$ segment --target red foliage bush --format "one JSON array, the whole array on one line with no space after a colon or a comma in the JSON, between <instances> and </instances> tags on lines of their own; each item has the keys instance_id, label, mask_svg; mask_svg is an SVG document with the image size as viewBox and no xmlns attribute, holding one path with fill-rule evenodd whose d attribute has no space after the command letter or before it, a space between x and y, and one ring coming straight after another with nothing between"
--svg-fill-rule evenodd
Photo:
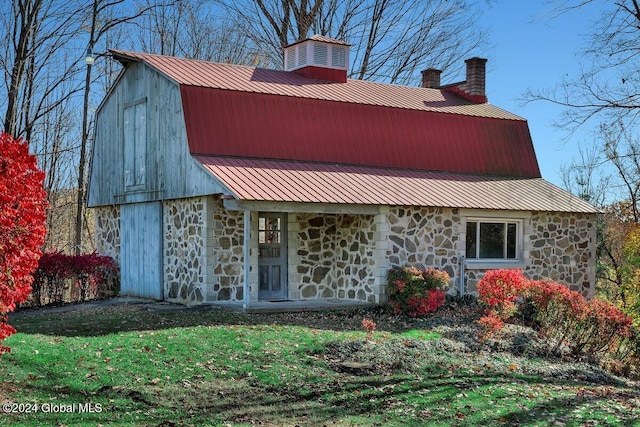
<instances>
[{"instance_id":1,"label":"red foliage bush","mask_svg":"<svg viewBox=\"0 0 640 427\"><path fill-rule=\"evenodd\" d=\"M504 327L504 323L502 319L494 312L490 311L486 315L481 317L478 321L478 324L483 327L486 331L491 333L496 332L500 330Z\"/></svg>"},{"instance_id":2,"label":"red foliage bush","mask_svg":"<svg viewBox=\"0 0 640 427\"><path fill-rule=\"evenodd\" d=\"M596 355L616 352L621 342L631 334L632 320L617 308L608 302L593 300L586 301L582 295L557 282L529 281L520 270L488 270L477 286L480 301L485 307L485 315L478 322L488 332L498 332L504 325L504 321L514 316L518 311L517 301L529 301L533 307L535 320L541 332L551 340L552 351L556 352L564 345L577 355Z\"/></svg>"},{"instance_id":3,"label":"red foliage bush","mask_svg":"<svg viewBox=\"0 0 640 427\"><path fill-rule=\"evenodd\" d=\"M431 268L421 271L413 267L409 267L401 268L397 267L390 270L388 274L388 278L390 298L390 302L394 309L395 314L403 313L413 317L419 317L429 313L433 312L443 305L445 300L445 293L443 290L449 285L450 277L446 272Z\"/></svg>"},{"instance_id":4,"label":"red foliage bush","mask_svg":"<svg viewBox=\"0 0 640 427\"><path fill-rule=\"evenodd\" d=\"M446 295L444 291L437 289L430 289L425 296L412 295L407 302L407 308L403 310L399 307L396 307L396 312L404 311L404 313L412 317L420 317L435 311L444 304Z\"/></svg>"},{"instance_id":5,"label":"red foliage bush","mask_svg":"<svg viewBox=\"0 0 640 427\"><path fill-rule=\"evenodd\" d=\"M555 342L553 347L556 351L562 345L566 345L575 354L586 354L595 355L611 352L615 352L622 339L630 335L632 319L625 314L611 303L594 299L586 301L582 295L554 282L547 282L539 281L533 283L528 293L537 308L541 331Z\"/></svg>"},{"instance_id":6,"label":"red foliage bush","mask_svg":"<svg viewBox=\"0 0 640 427\"><path fill-rule=\"evenodd\" d=\"M0 137L0 354L10 350L2 344L4 339L16 332L7 322L7 314L15 309L16 304L26 300L31 292L32 274L37 265L41 252L40 248L44 243L46 228L46 209L48 205L46 195L43 189L44 173L38 169L35 156L29 154L27 142L14 139L4 132Z\"/></svg>"},{"instance_id":7,"label":"red foliage bush","mask_svg":"<svg viewBox=\"0 0 640 427\"><path fill-rule=\"evenodd\" d=\"M477 285L477 289L479 301L486 309L487 313L491 312L493 316L503 321L513 317L517 311L517 307L515 303L524 293L529 285L529 280L526 278L521 270L513 269L503 269L501 270L491 270L487 271Z\"/></svg>"},{"instance_id":8,"label":"red foliage bush","mask_svg":"<svg viewBox=\"0 0 640 427\"><path fill-rule=\"evenodd\" d=\"M117 293L118 266L111 257L100 255L96 253L75 255L69 255L59 252L50 252L42 255L37 269L34 274L33 291L30 303L37 306L67 302L79 302L111 295Z\"/></svg>"}]
</instances>

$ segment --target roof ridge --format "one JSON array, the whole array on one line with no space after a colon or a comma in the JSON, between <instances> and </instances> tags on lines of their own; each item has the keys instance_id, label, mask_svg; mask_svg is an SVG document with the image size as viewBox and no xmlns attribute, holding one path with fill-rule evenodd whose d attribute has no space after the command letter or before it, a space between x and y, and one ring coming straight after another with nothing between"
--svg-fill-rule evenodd
<instances>
[{"instance_id":1,"label":"roof ridge","mask_svg":"<svg viewBox=\"0 0 640 427\"><path fill-rule=\"evenodd\" d=\"M224 90L340 102L422 111L515 121L526 121L524 118L488 103L475 103L442 89L403 85L396 83L363 80L359 79L347 79L346 84L308 78L294 72L277 69L202 60L196 59L114 49L110 49L113 55L123 63L131 61L143 62L182 86L210 88Z\"/></svg>"},{"instance_id":2,"label":"roof ridge","mask_svg":"<svg viewBox=\"0 0 640 427\"><path fill-rule=\"evenodd\" d=\"M175 56L152 53L141 52L135 51L130 51L115 49L109 49L110 52L116 52L117 55L125 56L129 56L133 59L139 59L144 61L143 57L148 56L159 58L166 58L170 60L196 62L208 64L213 64L223 66L228 66L249 69L254 69L259 68L263 69L270 70L270 69L259 67L255 67L247 65L222 62L193 58ZM282 70L274 70L275 71L284 71Z\"/></svg>"}]
</instances>

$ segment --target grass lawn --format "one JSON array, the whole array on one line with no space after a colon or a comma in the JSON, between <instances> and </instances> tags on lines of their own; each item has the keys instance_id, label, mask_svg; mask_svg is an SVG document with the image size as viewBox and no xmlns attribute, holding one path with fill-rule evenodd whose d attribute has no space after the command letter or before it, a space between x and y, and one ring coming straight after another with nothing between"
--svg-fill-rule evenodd
<instances>
[{"instance_id":1,"label":"grass lawn","mask_svg":"<svg viewBox=\"0 0 640 427\"><path fill-rule=\"evenodd\" d=\"M13 351L1 357L0 402L17 402L33 412L0 414L0 426L62 425L203 426L214 425L345 426L640 426L640 391L637 384L601 373L597 380L580 366L482 349L471 351L465 344L434 329L375 310L368 311L246 315L211 309L153 312L141 306L131 305L21 318L10 321L20 332L5 341ZM368 340L360 325L364 315L378 323L378 331Z\"/></svg>"}]
</instances>

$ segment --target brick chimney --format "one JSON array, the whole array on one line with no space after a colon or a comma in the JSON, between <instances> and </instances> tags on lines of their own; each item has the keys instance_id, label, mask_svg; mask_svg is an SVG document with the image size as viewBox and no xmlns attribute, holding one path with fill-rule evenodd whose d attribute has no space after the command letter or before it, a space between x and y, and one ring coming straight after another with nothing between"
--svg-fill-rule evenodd
<instances>
[{"instance_id":1,"label":"brick chimney","mask_svg":"<svg viewBox=\"0 0 640 427\"><path fill-rule=\"evenodd\" d=\"M441 75L442 71L434 68L430 68L422 71L422 88L439 88L441 85Z\"/></svg>"},{"instance_id":2,"label":"brick chimney","mask_svg":"<svg viewBox=\"0 0 640 427\"><path fill-rule=\"evenodd\" d=\"M465 60L466 68L466 80L465 91L472 97L480 99L484 98L483 102L487 102L485 89L486 73L486 65L487 59L476 57Z\"/></svg>"},{"instance_id":3,"label":"brick chimney","mask_svg":"<svg viewBox=\"0 0 640 427\"><path fill-rule=\"evenodd\" d=\"M486 68L487 59L476 57L465 60L466 68L466 81L444 85L440 85L440 89L455 94L472 102L477 103L484 103L488 102L485 90ZM423 86L425 83L425 72L423 72Z\"/></svg>"}]
</instances>

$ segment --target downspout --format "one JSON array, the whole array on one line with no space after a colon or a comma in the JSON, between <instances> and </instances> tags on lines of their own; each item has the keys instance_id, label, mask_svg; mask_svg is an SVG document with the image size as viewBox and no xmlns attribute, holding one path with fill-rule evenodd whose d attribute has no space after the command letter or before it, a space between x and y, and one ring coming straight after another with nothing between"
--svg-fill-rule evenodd
<instances>
[{"instance_id":1,"label":"downspout","mask_svg":"<svg viewBox=\"0 0 640 427\"><path fill-rule=\"evenodd\" d=\"M250 271L250 226L251 222L250 220L251 214L251 210L244 210L244 235L243 248L244 266L243 273L244 271L243 280L243 309L247 309L249 307L250 299L250 287L249 283Z\"/></svg>"},{"instance_id":2,"label":"downspout","mask_svg":"<svg viewBox=\"0 0 640 427\"><path fill-rule=\"evenodd\" d=\"M464 281L465 271L465 256L466 255L462 254L458 257L459 265L459 270L460 274L459 281L459 297L463 297L464 295L465 279Z\"/></svg>"}]
</instances>

